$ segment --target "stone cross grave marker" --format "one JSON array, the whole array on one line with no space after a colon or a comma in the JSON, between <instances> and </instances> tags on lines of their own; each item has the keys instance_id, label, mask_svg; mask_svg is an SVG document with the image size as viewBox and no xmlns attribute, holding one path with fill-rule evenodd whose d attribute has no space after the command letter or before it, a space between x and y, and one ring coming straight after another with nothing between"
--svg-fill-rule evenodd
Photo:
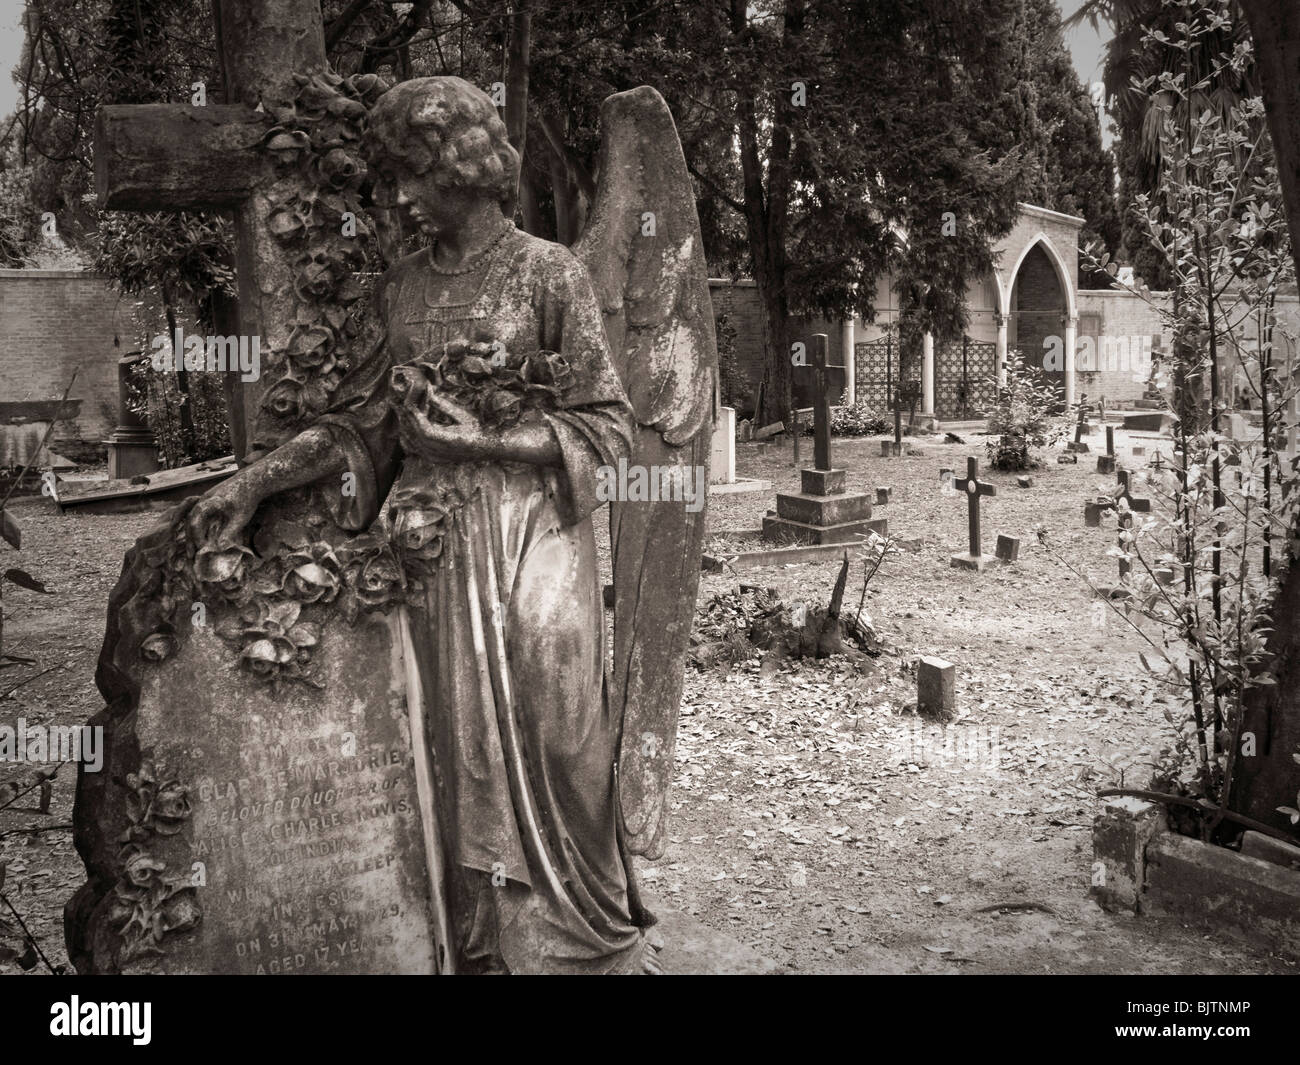
<instances>
[{"instance_id":1,"label":"stone cross grave marker","mask_svg":"<svg viewBox=\"0 0 1300 1065\"><path fill-rule=\"evenodd\" d=\"M1151 508L1150 498L1134 496L1131 490L1131 471L1120 469L1117 474L1117 490L1114 497L1117 501L1122 498L1128 501L1130 509L1136 512L1150 512Z\"/></svg>"},{"instance_id":2,"label":"stone cross grave marker","mask_svg":"<svg viewBox=\"0 0 1300 1065\"><path fill-rule=\"evenodd\" d=\"M238 304L219 302L217 333L259 338L262 355L285 347L294 324L294 268L289 254L269 229L271 190L276 181L273 158L260 147L274 120L265 108L290 102L296 90L292 75L321 73L327 69L320 5L312 0L214 0L218 44L225 83L226 104L192 105L188 103L107 106L100 109L95 128L96 189L102 209L148 211L234 210ZM247 382L228 372L224 378L236 455L245 455L266 387L265 375Z\"/></svg>"},{"instance_id":3,"label":"stone cross grave marker","mask_svg":"<svg viewBox=\"0 0 1300 1065\"><path fill-rule=\"evenodd\" d=\"M777 510L763 518L763 537L767 542L821 544L853 541L873 531L886 536L888 526L887 519L872 519L872 502L865 492L845 492L846 471L832 466L830 431L830 404L826 392L827 334L816 334L811 338L812 368L814 376L814 467L801 470L801 492L777 494Z\"/></svg>"},{"instance_id":4,"label":"stone cross grave marker","mask_svg":"<svg viewBox=\"0 0 1300 1065\"><path fill-rule=\"evenodd\" d=\"M1121 499L1128 503L1128 511L1119 511L1117 543L1121 552L1127 552L1124 534L1132 528L1132 512L1137 511L1146 512L1150 510L1150 499L1143 497L1136 497L1131 494L1131 473L1127 470L1120 470L1117 475L1118 487L1114 498L1117 505ZM1121 556L1118 562L1120 582L1124 583L1130 574L1131 564L1127 557Z\"/></svg>"},{"instance_id":5,"label":"stone cross grave marker","mask_svg":"<svg viewBox=\"0 0 1300 1065\"><path fill-rule=\"evenodd\" d=\"M1084 453L1089 452L1089 445L1081 439L1087 428L1087 406L1082 401L1079 406L1074 440L1068 446L1069 451Z\"/></svg>"},{"instance_id":6,"label":"stone cross grave marker","mask_svg":"<svg viewBox=\"0 0 1300 1065\"><path fill-rule=\"evenodd\" d=\"M987 560L981 553L981 533L980 496L996 496L996 488L992 483L978 481L978 460L972 456L967 460L967 476L954 482L955 489L966 494L968 502L969 554L955 554L951 556L950 565L955 567L978 570L982 569Z\"/></svg>"}]
</instances>

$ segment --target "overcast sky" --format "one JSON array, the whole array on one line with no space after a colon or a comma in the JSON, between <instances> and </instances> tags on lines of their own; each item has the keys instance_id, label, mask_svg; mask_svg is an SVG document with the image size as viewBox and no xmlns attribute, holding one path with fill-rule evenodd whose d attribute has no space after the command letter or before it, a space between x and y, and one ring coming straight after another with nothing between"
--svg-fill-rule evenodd
<instances>
[{"instance_id":1,"label":"overcast sky","mask_svg":"<svg viewBox=\"0 0 1300 1065\"><path fill-rule=\"evenodd\" d=\"M20 56L22 42L21 19L25 0L0 0L0 117L8 116L16 104L17 92L10 75ZM1103 39L1086 24L1067 34L1066 42L1071 51L1075 67L1082 82L1087 86L1100 79ZM1078 7L1081 0L1056 0L1066 14L1070 14ZM1107 132L1104 139L1108 145L1111 139Z\"/></svg>"}]
</instances>

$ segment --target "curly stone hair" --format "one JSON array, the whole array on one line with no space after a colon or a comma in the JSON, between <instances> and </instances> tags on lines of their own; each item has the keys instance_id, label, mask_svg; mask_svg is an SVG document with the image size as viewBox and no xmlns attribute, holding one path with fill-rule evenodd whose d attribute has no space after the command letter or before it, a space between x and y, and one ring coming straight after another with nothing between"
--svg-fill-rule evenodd
<instances>
[{"instance_id":1,"label":"curly stone hair","mask_svg":"<svg viewBox=\"0 0 1300 1065\"><path fill-rule=\"evenodd\" d=\"M419 176L433 171L436 184L453 188L484 189L504 203L513 199L517 186L520 157L508 140L507 131L487 94L458 76L416 78L396 84L382 95L369 113L364 151L370 165L386 182L395 165L404 165Z\"/></svg>"}]
</instances>

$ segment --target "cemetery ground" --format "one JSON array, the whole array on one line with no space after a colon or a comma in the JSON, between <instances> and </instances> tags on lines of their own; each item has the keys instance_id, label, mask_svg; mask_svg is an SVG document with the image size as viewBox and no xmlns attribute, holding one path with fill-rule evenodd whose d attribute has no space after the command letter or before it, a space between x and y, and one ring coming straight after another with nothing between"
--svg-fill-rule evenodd
<instances>
[{"instance_id":1,"label":"cemetery ground","mask_svg":"<svg viewBox=\"0 0 1300 1065\"><path fill-rule=\"evenodd\" d=\"M968 454L984 460L984 436L964 431L965 445L917 439L918 454L882 459L878 439L835 441L835 463L848 469L848 490L893 489L892 501L874 510L912 548L889 556L868 587L865 610L873 617L882 653L781 662L758 653L687 669L668 848L661 860L638 862L642 882L658 901L755 948L782 972L985 973L1284 973L1295 965L1240 942L1168 919L1106 914L1088 899L1096 789L1122 783L1140 787L1169 733L1165 699L1137 662L1138 640L1116 614L1095 612L1095 596L1035 540L1035 525L1045 524L1053 549L1099 584L1115 582L1114 518L1085 529L1082 504L1115 482L1094 472L1099 435L1077 465L1057 465L1050 451L1031 488L1017 488L1015 475L983 470L998 495L982 501L985 554L1001 532L1021 538L1020 561L976 573L950 568L949 556L966 548L966 501L940 492L940 467L963 473ZM80 724L102 706L93 681L108 596L128 545L158 520L157 514L59 515L47 499L26 499L12 507L24 530L24 548L12 561L48 582L55 596L6 590L5 646L36 664L0 669L0 717L38 724ZM22 811L33 796L0 813L0 859L8 865L4 890L54 965L64 964L61 910L83 876L70 833L74 775L66 765L56 777L48 815ZM778 490L798 490L789 449L738 445L738 473L774 481L774 490L712 497L705 551L722 555L763 546L720 539L719 531L757 528ZM786 602L827 603L839 566L828 562L703 575L699 605L744 583L773 588ZM914 717L918 655L940 656L957 665L957 718L944 728ZM1170 447L1152 434L1116 434L1121 464L1141 469L1129 447ZM844 602L858 604L863 567L855 557ZM29 767L2 764L0 785Z\"/></svg>"}]
</instances>

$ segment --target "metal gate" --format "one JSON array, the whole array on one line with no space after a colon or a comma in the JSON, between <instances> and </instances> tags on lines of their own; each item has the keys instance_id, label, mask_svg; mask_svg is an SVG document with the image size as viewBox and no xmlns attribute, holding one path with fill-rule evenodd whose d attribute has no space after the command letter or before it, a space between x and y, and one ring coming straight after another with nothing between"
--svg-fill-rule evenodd
<instances>
[{"instance_id":1,"label":"metal gate","mask_svg":"<svg viewBox=\"0 0 1300 1065\"><path fill-rule=\"evenodd\" d=\"M898 345L894 343L895 337L887 336L874 341L856 343L854 347L855 367L855 388L858 403L864 403L874 410L883 412L892 410L894 393L898 386ZM908 381L919 385L919 366L908 372Z\"/></svg>"},{"instance_id":2,"label":"metal gate","mask_svg":"<svg viewBox=\"0 0 1300 1065\"><path fill-rule=\"evenodd\" d=\"M984 417L994 404L996 397L996 344L989 342L973 341L964 336L959 339L935 344L935 415L943 420ZM858 400L881 412L892 410L893 393L898 386L898 351L892 335L877 340L855 344L856 391ZM903 390L905 397L920 385L920 365L910 367Z\"/></svg>"},{"instance_id":3,"label":"metal gate","mask_svg":"<svg viewBox=\"0 0 1300 1065\"><path fill-rule=\"evenodd\" d=\"M973 341L964 336L959 339L935 344L935 413L937 417L951 419L977 418L985 416L996 401L996 343Z\"/></svg>"}]
</instances>

